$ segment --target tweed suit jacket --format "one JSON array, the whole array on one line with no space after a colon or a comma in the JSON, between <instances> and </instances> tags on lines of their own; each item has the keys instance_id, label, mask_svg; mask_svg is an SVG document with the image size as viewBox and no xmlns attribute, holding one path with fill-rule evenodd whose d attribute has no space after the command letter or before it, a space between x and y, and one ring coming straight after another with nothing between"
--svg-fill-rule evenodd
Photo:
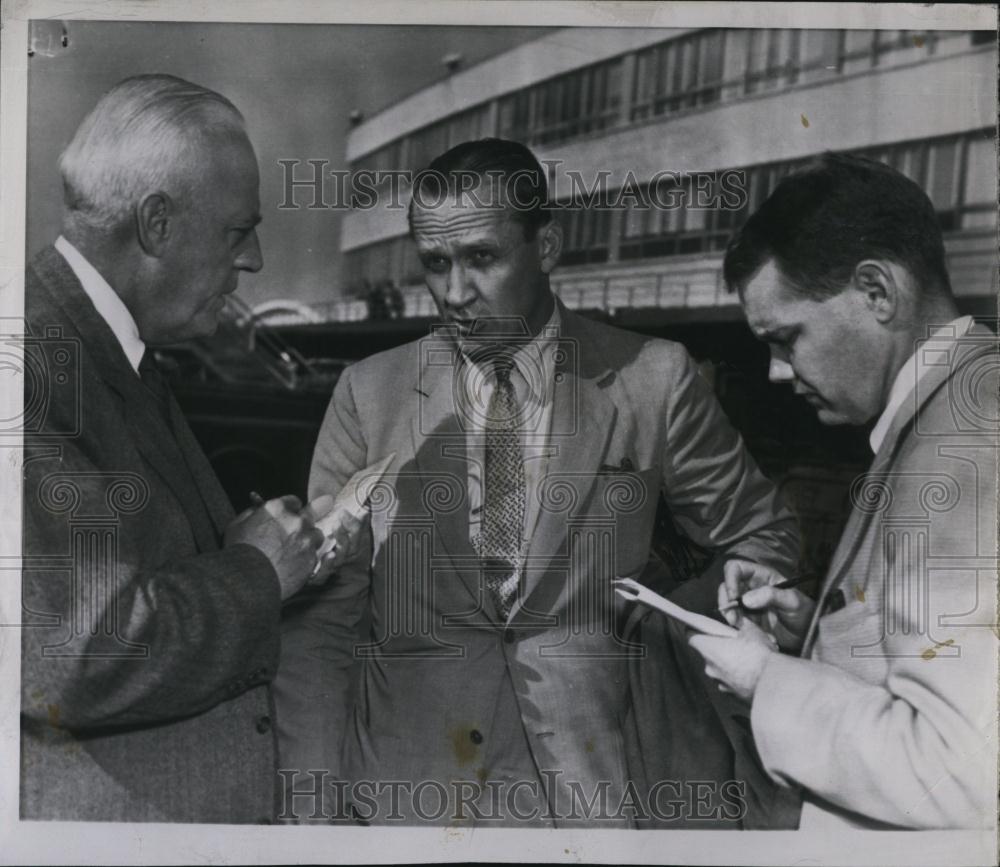
<instances>
[{"instance_id":1,"label":"tweed suit jacket","mask_svg":"<svg viewBox=\"0 0 1000 867\"><path fill-rule=\"evenodd\" d=\"M613 806L630 780L624 731L630 706L628 660L644 649L625 640L620 626L633 606L614 596L611 579L641 574L647 565L657 502L663 493L679 526L695 541L718 552L788 566L797 556L797 531L682 346L595 323L561 308L562 329L545 479L539 488L540 514L528 537L521 591L507 621L500 625L469 538L466 437L455 403L457 354L451 342L437 335L361 361L343 372L319 435L310 482L310 496L338 492L353 472L395 451L385 486L372 499L371 546L326 589L298 601L285 620L283 655L277 686L282 766L296 770L319 769L347 782L494 781L499 788L530 780L546 780L549 815L535 820L560 826L576 789L588 798L603 784ZM419 822L427 816L403 798L398 811L405 821ZM367 819L384 821L389 808L381 801ZM367 617L360 640L355 627ZM620 815L611 825L629 825Z\"/></svg>"},{"instance_id":2,"label":"tweed suit jacket","mask_svg":"<svg viewBox=\"0 0 1000 867\"><path fill-rule=\"evenodd\" d=\"M272 821L275 805L273 706L268 686L278 663L280 590L272 565L259 551L249 545L219 546L233 510L173 399L169 409L172 434L157 403L130 366L118 342L59 253L48 247L30 265L25 288L29 338L27 349L47 372L27 383L23 497L24 564L22 585L21 816L32 819L233 822Z\"/></svg>"},{"instance_id":3,"label":"tweed suit jacket","mask_svg":"<svg viewBox=\"0 0 1000 867\"><path fill-rule=\"evenodd\" d=\"M946 353L936 353L928 370L897 415L869 470L852 487L853 509L833 559L801 658L777 654L769 661L756 688L751 717L753 733L764 765L775 779L804 791L802 829L843 827L992 828L996 816L997 552L997 348L995 334L977 325Z\"/></svg>"}]
</instances>

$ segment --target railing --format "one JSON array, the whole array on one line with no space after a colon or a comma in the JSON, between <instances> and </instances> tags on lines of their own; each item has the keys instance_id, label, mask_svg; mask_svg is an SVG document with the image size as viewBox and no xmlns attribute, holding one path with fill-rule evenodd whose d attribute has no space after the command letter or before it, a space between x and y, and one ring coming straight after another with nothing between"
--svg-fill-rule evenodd
<instances>
[{"instance_id":1,"label":"railing","mask_svg":"<svg viewBox=\"0 0 1000 867\"><path fill-rule=\"evenodd\" d=\"M570 309L600 310L610 314L626 309L700 309L735 306L739 300L727 293L722 277L722 251L687 255L560 268L552 277L552 289ZM999 292L995 235L991 228L973 231L950 233L945 236L948 267L956 296L994 296ZM411 283L400 288L403 299L403 319L436 317L437 311L431 295L422 284ZM344 300L313 309L325 323L369 321L365 301ZM303 320L286 324L308 324Z\"/></svg>"}]
</instances>

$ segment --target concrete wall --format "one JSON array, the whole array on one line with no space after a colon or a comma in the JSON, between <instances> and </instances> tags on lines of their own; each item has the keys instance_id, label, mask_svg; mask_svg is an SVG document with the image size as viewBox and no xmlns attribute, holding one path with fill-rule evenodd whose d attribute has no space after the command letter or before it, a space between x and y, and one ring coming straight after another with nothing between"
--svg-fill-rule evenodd
<instances>
[{"instance_id":1,"label":"concrete wall","mask_svg":"<svg viewBox=\"0 0 1000 867\"><path fill-rule=\"evenodd\" d=\"M660 171L688 172L743 167L766 162L790 160L827 150L845 150L979 129L996 123L996 50L989 46L886 69L880 68L746 98L674 117L659 118L604 134L532 150L542 160L561 160L561 171L556 173L555 197L565 196L570 189L565 169L577 170L590 186L601 171L610 173L608 189L617 189L630 171L640 182ZM382 207L348 214L343 225L342 243L345 250L406 233L405 211Z\"/></svg>"}]
</instances>

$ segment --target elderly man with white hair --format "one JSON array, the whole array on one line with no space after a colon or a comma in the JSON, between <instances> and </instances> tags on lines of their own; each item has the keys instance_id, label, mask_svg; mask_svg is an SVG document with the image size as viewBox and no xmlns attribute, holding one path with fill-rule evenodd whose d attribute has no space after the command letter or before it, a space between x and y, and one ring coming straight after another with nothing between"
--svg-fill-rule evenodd
<instances>
[{"instance_id":1,"label":"elderly man with white hair","mask_svg":"<svg viewBox=\"0 0 1000 867\"><path fill-rule=\"evenodd\" d=\"M236 289L240 272L260 270L258 166L239 111L222 95L166 74L126 79L107 93L83 122L59 162L66 194L62 235L32 261L26 276L26 314L42 372L27 385L25 407L43 407L25 433L21 817L28 819L238 822L268 822L274 818L276 772L271 680L278 666L280 604L306 584L329 575L337 555L320 557L323 535L294 496L277 499L235 514L154 362L151 347L214 333L226 295Z\"/></svg>"}]
</instances>

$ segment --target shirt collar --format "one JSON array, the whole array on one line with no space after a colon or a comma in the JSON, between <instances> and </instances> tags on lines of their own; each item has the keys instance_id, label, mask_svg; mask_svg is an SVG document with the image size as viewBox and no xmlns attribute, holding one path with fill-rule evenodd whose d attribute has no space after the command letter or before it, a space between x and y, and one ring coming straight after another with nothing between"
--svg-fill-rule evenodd
<instances>
[{"instance_id":1,"label":"shirt collar","mask_svg":"<svg viewBox=\"0 0 1000 867\"><path fill-rule=\"evenodd\" d=\"M544 403L552 383L555 369L555 350L558 342L561 319L558 303L554 303L552 313L546 323L535 337L519 346L512 356L512 360L522 380L527 385L528 398L540 404ZM463 362L472 365L492 382L492 369L485 363L475 361L460 353Z\"/></svg>"},{"instance_id":2,"label":"shirt collar","mask_svg":"<svg viewBox=\"0 0 1000 867\"><path fill-rule=\"evenodd\" d=\"M140 337L137 324L123 301L102 276L70 242L60 235L54 245L72 270L97 311L113 332L133 369L138 373L138 367L145 351L145 345Z\"/></svg>"},{"instance_id":3,"label":"shirt collar","mask_svg":"<svg viewBox=\"0 0 1000 867\"><path fill-rule=\"evenodd\" d=\"M894 420L910 394L914 391L918 383L939 356L942 351L947 351L955 340L967 333L973 323L973 316L962 316L933 331L928 338L917 341L917 348L913 355L908 358L897 374L891 389L886 406L869 435L869 442L873 452L879 451Z\"/></svg>"}]
</instances>

